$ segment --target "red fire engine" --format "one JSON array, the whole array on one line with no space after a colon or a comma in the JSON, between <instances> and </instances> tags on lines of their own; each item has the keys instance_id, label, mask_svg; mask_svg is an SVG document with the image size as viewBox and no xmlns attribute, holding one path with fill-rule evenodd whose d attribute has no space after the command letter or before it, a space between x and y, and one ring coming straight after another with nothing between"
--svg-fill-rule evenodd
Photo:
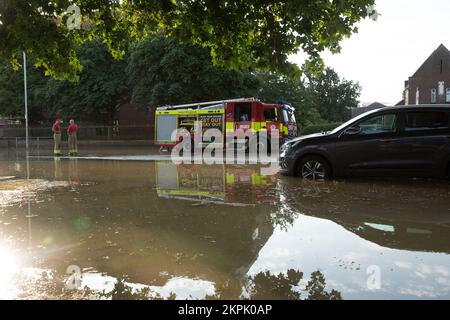
<instances>
[{"instance_id":1,"label":"red fire engine","mask_svg":"<svg viewBox=\"0 0 450 320\"><path fill-rule=\"evenodd\" d=\"M258 146L263 145L270 149L270 141L269 137L275 133L279 135L280 144L297 136L297 126L293 107L287 104L264 103L254 98L245 98L232 100L206 102L174 106L158 108L155 117L155 145L171 149L181 141L174 132L183 129L194 134L195 124L201 123L203 131L210 129L218 129L222 134L222 141L213 141L226 148L234 148L249 145L249 139L258 139ZM233 145L229 146L229 141L233 141ZM212 142L202 142L202 144L208 144ZM227 139L231 135L234 139Z\"/></svg>"}]
</instances>

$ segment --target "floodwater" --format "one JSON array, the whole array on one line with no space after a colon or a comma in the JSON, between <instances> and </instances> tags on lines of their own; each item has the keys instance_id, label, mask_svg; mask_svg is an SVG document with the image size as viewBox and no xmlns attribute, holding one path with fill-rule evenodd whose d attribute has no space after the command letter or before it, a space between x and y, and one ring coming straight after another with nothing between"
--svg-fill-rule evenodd
<instances>
[{"instance_id":1,"label":"floodwater","mask_svg":"<svg viewBox=\"0 0 450 320\"><path fill-rule=\"evenodd\" d=\"M277 175L264 176L259 165L176 165L162 157L135 157L130 161L125 157L112 157L105 159L74 159L30 158L30 180L26 179L26 163L23 158L6 155L0 163L0 299L218 299L450 299L450 183L443 181L409 180L355 180L314 183Z\"/></svg>"}]
</instances>

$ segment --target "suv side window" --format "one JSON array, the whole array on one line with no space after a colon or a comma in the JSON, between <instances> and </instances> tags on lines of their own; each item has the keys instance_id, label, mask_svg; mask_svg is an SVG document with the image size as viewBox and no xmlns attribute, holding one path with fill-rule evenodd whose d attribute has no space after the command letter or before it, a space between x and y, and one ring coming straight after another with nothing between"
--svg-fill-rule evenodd
<instances>
[{"instance_id":1,"label":"suv side window","mask_svg":"<svg viewBox=\"0 0 450 320\"><path fill-rule=\"evenodd\" d=\"M415 111L413 112L407 112L405 119L405 131L411 132L412 131L432 130L439 129L449 129L449 113L442 111Z\"/></svg>"},{"instance_id":2,"label":"suv side window","mask_svg":"<svg viewBox=\"0 0 450 320\"><path fill-rule=\"evenodd\" d=\"M357 125L361 128L361 134L367 135L385 133L391 133L396 132L397 114L394 113L390 114L385 114L372 117L361 122Z\"/></svg>"}]
</instances>

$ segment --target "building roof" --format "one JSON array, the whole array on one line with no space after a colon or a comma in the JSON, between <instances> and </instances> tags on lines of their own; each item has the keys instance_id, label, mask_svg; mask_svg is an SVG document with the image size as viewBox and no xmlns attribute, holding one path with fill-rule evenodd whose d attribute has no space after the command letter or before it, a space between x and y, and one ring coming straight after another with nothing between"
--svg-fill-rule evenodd
<instances>
[{"instance_id":1,"label":"building roof","mask_svg":"<svg viewBox=\"0 0 450 320\"><path fill-rule=\"evenodd\" d=\"M365 107L352 108L352 117L355 117L359 115L367 112L373 110L384 108L387 106L383 104L378 102L375 102Z\"/></svg>"},{"instance_id":2,"label":"building roof","mask_svg":"<svg viewBox=\"0 0 450 320\"><path fill-rule=\"evenodd\" d=\"M417 76L427 65L435 56L440 55L448 55L450 58L450 51L442 44L440 44L438 48L435 50L433 52L425 61L415 73L414 73L413 77Z\"/></svg>"}]
</instances>

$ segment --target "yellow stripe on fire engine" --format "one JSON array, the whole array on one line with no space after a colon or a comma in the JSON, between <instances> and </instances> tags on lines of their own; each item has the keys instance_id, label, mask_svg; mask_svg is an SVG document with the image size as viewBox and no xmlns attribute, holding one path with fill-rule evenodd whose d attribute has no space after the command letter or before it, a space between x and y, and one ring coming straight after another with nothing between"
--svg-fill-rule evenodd
<instances>
[{"instance_id":1,"label":"yellow stripe on fire engine","mask_svg":"<svg viewBox=\"0 0 450 320\"><path fill-rule=\"evenodd\" d=\"M170 110L156 111L156 115L195 115L214 114L223 114L225 113L224 109L219 109L221 110Z\"/></svg>"},{"instance_id":2,"label":"yellow stripe on fire engine","mask_svg":"<svg viewBox=\"0 0 450 320\"><path fill-rule=\"evenodd\" d=\"M260 186L264 185L268 185L266 178L268 177L264 176L263 176L257 173L253 173L251 176L252 185L260 185Z\"/></svg>"},{"instance_id":3,"label":"yellow stripe on fire engine","mask_svg":"<svg viewBox=\"0 0 450 320\"><path fill-rule=\"evenodd\" d=\"M227 173L226 176L226 181L228 185L233 185L235 182L235 176L236 175L232 174Z\"/></svg>"},{"instance_id":4,"label":"yellow stripe on fire engine","mask_svg":"<svg viewBox=\"0 0 450 320\"><path fill-rule=\"evenodd\" d=\"M253 132L257 132L261 131L262 123L263 122L252 122L251 128Z\"/></svg>"},{"instance_id":5,"label":"yellow stripe on fire engine","mask_svg":"<svg viewBox=\"0 0 450 320\"><path fill-rule=\"evenodd\" d=\"M234 122L226 122L226 132L234 132Z\"/></svg>"},{"instance_id":6,"label":"yellow stripe on fire engine","mask_svg":"<svg viewBox=\"0 0 450 320\"><path fill-rule=\"evenodd\" d=\"M158 195L162 195L183 196L217 196L224 197L226 196L225 192L217 191L216 192L212 191L206 191L192 190L186 189L188 190L182 190L178 189L170 190L157 189L157 191Z\"/></svg>"},{"instance_id":7,"label":"yellow stripe on fire engine","mask_svg":"<svg viewBox=\"0 0 450 320\"><path fill-rule=\"evenodd\" d=\"M254 132L266 132L267 130L267 122L251 122L251 131ZM234 132L235 130L235 123L233 122L226 122L226 132ZM283 125L284 124L280 124L280 132L284 132L287 136L288 132L288 127Z\"/></svg>"}]
</instances>

